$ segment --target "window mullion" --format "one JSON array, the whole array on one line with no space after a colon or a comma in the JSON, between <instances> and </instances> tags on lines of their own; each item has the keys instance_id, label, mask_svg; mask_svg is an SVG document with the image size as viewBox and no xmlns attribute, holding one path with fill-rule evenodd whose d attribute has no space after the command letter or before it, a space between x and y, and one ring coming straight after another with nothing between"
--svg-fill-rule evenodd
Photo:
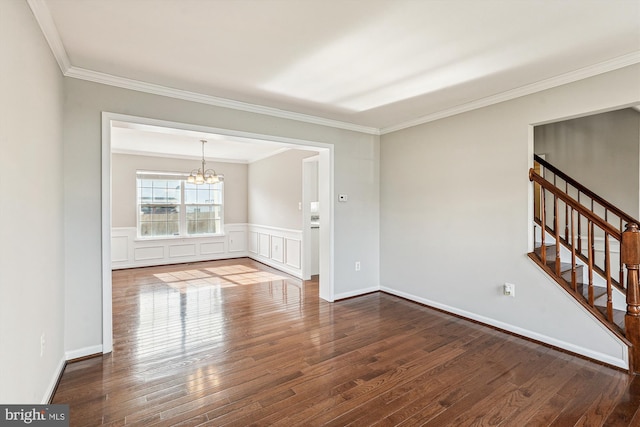
<instances>
[{"instance_id":1,"label":"window mullion","mask_svg":"<svg viewBox=\"0 0 640 427\"><path fill-rule=\"evenodd\" d=\"M180 216L180 236L184 237L188 235L186 225L186 214L185 191L185 182L184 179L181 183L181 193Z\"/></svg>"}]
</instances>

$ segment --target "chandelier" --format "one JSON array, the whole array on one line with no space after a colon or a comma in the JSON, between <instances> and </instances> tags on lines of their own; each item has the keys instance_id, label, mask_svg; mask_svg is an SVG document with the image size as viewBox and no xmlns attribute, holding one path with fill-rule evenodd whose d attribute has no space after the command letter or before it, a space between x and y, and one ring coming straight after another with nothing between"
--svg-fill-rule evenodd
<instances>
[{"instance_id":1,"label":"chandelier","mask_svg":"<svg viewBox=\"0 0 640 427\"><path fill-rule=\"evenodd\" d=\"M216 174L215 170L211 169L205 169L204 144L208 141L204 140L201 140L202 146L202 168L192 170L187 179L187 183L198 184L214 184L225 180L223 175Z\"/></svg>"}]
</instances>

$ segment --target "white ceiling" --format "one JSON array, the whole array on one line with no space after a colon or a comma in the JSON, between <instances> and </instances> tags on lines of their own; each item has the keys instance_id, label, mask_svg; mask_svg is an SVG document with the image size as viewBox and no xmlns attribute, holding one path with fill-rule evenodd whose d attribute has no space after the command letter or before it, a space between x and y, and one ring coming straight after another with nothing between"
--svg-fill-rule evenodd
<instances>
[{"instance_id":1,"label":"white ceiling","mask_svg":"<svg viewBox=\"0 0 640 427\"><path fill-rule=\"evenodd\" d=\"M298 146L292 147L282 143L196 131L151 125L116 121L112 121L111 136L111 146L112 152L117 153L189 159L201 158L203 154L203 146L201 141L206 141L204 145L204 156L206 160L240 163L250 163L263 159L292 148L301 149L306 149Z\"/></svg>"},{"instance_id":2,"label":"white ceiling","mask_svg":"<svg viewBox=\"0 0 640 427\"><path fill-rule=\"evenodd\" d=\"M65 75L167 93L178 97L303 120L379 133L441 117L640 62L640 0L157 0L28 0Z\"/></svg>"}]
</instances>

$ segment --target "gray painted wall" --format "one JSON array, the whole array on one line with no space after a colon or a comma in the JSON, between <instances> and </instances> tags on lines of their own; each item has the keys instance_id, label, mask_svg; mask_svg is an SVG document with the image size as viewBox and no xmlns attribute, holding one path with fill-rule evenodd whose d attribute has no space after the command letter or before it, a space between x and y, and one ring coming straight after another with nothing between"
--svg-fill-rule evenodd
<instances>
[{"instance_id":1,"label":"gray painted wall","mask_svg":"<svg viewBox=\"0 0 640 427\"><path fill-rule=\"evenodd\" d=\"M528 176L533 150L533 125L616 108L640 101L640 64L531 95L385 135L381 142L381 285L398 293L435 304L504 328L577 351L585 350L618 358L616 344L597 322L592 321L556 284L547 279L525 254L532 249L530 195L532 191ZM504 282L516 284L516 298L505 297L500 293Z\"/></svg>"},{"instance_id":2,"label":"gray painted wall","mask_svg":"<svg viewBox=\"0 0 640 427\"><path fill-rule=\"evenodd\" d=\"M4 404L19 403L41 403L48 399L64 361L64 308L63 183L63 79L59 68L26 2L20 1L0 1L0 156L0 259L0 402ZM45 337L44 353L40 355L42 333Z\"/></svg>"},{"instance_id":3,"label":"gray painted wall","mask_svg":"<svg viewBox=\"0 0 640 427\"><path fill-rule=\"evenodd\" d=\"M639 218L640 199L640 112L630 108L554 123L536 126L534 130L534 153L546 155L546 160L599 195L635 218Z\"/></svg>"},{"instance_id":4,"label":"gray painted wall","mask_svg":"<svg viewBox=\"0 0 640 427\"><path fill-rule=\"evenodd\" d=\"M379 136L371 135L206 105L73 79L65 78L64 132L65 222L66 325L65 342L67 351L78 351L102 344L101 245L101 116L103 111L204 126L325 143L334 145L334 180L336 193L350 192L350 202L334 207L334 281L336 293L356 292L379 284L379 177ZM362 261L362 271L354 272L353 260Z\"/></svg>"},{"instance_id":5,"label":"gray painted wall","mask_svg":"<svg viewBox=\"0 0 640 427\"><path fill-rule=\"evenodd\" d=\"M253 163L249 165L249 204L249 223L257 225L299 230L303 227L302 211L298 207L302 200L302 159L318 154L314 152L295 150L290 150Z\"/></svg>"},{"instance_id":6,"label":"gray painted wall","mask_svg":"<svg viewBox=\"0 0 640 427\"><path fill-rule=\"evenodd\" d=\"M112 227L136 227L136 171L141 170L171 172L183 172L187 173L200 166L198 160L190 160L136 155L118 154L113 153L112 158ZM224 190L224 223L247 223L247 164L242 164L207 161L207 168L215 169L219 173L225 175Z\"/></svg>"}]
</instances>

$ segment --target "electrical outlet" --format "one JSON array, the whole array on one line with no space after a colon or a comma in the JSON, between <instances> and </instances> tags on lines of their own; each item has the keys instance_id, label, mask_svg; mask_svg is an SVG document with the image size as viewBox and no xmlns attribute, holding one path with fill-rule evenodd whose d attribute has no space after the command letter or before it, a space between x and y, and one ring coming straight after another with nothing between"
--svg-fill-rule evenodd
<instances>
[{"instance_id":1,"label":"electrical outlet","mask_svg":"<svg viewBox=\"0 0 640 427\"><path fill-rule=\"evenodd\" d=\"M355 264L355 271L360 271L361 269L361 263L358 261L356 261Z\"/></svg>"},{"instance_id":2,"label":"electrical outlet","mask_svg":"<svg viewBox=\"0 0 640 427\"><path fill-rule=\"evenodd\" d=\"M505 283L503 289L503 294L506 296L515 297L515 285L510 283Z\"/></svg>"},{"instance_id":3,"label":"electrical outlet","mask_svg":"<svg viewBox=\"0 0 640 427\"><path fill-rule=\"evenodd\" d=\"M43 332L40 338L40 357L43 357L45 346L45 333Z\"/></svg>"}]
</instances>

